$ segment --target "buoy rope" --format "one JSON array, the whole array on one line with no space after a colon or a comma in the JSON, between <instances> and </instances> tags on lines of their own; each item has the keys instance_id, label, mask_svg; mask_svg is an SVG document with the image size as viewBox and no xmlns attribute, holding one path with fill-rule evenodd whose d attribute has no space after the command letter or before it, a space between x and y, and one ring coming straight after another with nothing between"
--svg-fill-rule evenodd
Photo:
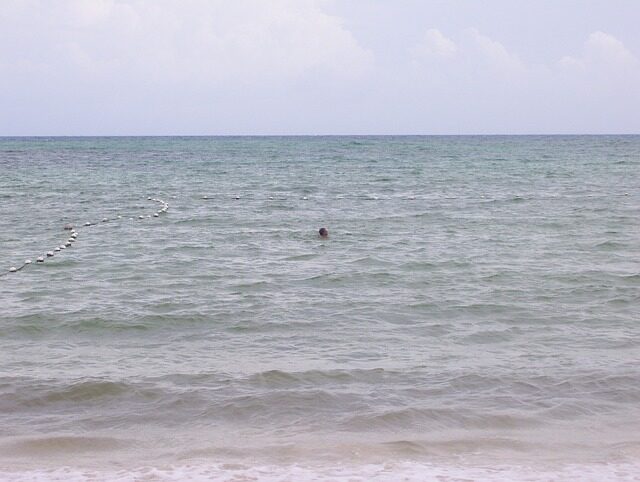
<instances>
[{"instance_id":1,"label":"buoy rope","mask_svg":"<svg viewBox=\"0 0 640 482\"><path fill-rule=\"evenodd\" d=\"M44 263L47 258L53 257L65 249L70 248L77 239L79 235L78 231L71 225L65 225L64 229L70 231L70 237L63 243L52 251L48 251L43 255L36 258L36 264ZM26 259L19 267L13 266L7 270L0 273L0 278L20 271L29 265L33 264L31 259ZM169 204L161 199L148 197L147 200L156 202L161 204L163 207L153 214L153 217L159 217L167 212L169 208ZM90 227L101 224L97 222L85 222L83 227ZM111 221L112 220L106 217L101 219L101 223L104 223ZM138 219L152 218L150 214L146 216L140 215ZM122 215L118 215L116 219L121 219Z\"/></svg>"}]
</instances>

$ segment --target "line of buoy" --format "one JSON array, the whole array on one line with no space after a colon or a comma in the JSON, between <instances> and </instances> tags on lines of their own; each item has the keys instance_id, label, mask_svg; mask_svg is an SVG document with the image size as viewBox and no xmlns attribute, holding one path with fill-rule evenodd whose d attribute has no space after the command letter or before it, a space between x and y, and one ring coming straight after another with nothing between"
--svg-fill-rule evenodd
<instances>
[{"instance_id":1,"label":"line of buoy","mask_svg":"<svg viewBox=\"0 0 640 482\"><path fill-rule=\"evenodd\" d=\"M78 237L78 232L74 229L74 225L69 223L64 225L63 229L66 231L71 231L70 236L64 243L50 251L46 252L45 255L36 258L36 263L44 263L46 258L52 257L64 250L71 247ZM153 217L158 217L168 211L169 207L168 203L161 199L148 197L147 199L161 204L162 206L158 211L153 214ZM28 258L20 267L13 266L7 271L0 273L0 277L17 272L21 270L33 262ZM88 221L83 224L86 228L97 224ZM145 216L141 215L137 218L141 219L152 218L151 214ZM110 221L110 218L104 217L101 222L106 223ZM122 215L118 215L116 219L122 219Z\"/></svg>"},{"instance_id":2,"label":"line of buoy","mask_svg":"<svg viewBox=\"0 0 640 482\"><path fill-rule=\"evenodd\" d=\"M162 204L162 208L160 210L153 214L153 217L158 217L168 211L169 205L167 202L161 199L157 198L151 198L149 199L153 201Z\"/></svg>"}]
</instances>

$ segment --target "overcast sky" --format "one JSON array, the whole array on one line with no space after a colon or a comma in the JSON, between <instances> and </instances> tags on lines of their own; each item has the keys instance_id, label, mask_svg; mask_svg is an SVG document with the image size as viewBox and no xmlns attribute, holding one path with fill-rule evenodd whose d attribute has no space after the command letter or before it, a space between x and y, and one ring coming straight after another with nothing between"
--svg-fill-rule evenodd
<instances>
[{"instance_id":1,"label":"overcast sky","mask_svg":"<svg viewBox=\"0 0 640 482\"><path fill-rule=\"evenodd\" d=\"M105 0L0 0L0 135L405 134L640 133L640 0Z\"/></svg>"}]
</instances>

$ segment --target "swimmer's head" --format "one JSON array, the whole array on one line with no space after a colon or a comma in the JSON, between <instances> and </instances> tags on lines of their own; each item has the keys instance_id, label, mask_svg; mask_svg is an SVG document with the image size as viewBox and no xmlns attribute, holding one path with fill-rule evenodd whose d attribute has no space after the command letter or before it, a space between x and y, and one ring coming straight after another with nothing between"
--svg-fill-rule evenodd
<instances>
[{"instance_id":1,"label":"swimmer's head","mask_svg":"<svg viewBox=\"0 0 640 482\"><path fill-rule=\"evenodd\" d=\"M328 232L327 228L323 227L319 229L319 236L322 238L328 238L329 233Z\"/></svg>"}]
</instances>

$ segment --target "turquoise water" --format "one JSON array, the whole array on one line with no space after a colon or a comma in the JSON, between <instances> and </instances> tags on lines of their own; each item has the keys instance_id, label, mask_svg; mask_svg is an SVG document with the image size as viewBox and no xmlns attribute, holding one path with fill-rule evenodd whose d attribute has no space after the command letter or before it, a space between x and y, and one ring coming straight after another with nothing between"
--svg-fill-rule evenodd
<instances>
[{"instance_id":1,"label":"turquoise water","mask_svg":"<svg viewBox=\"0 0 640 482\"><path fill-rule=\"evenodd\" d=\"M0 138L0 469L6 477L115 477L139 477L144 466L181 478L193 466L193 477L289 477L294 480L367 474L366 479L425 476L488 478L501 466L510 478L594 473L593 479L634 477L640 468L640 136L509 137L96 138ZM45 255L68 239L67 223L75 224L78 240L49 259ZM330 229L329 240L316 235L321 225ZM151 216L163 206L149 197L167 202L169 211ZM34 262L12 274L8 268L22 266L26 258Z\"/></svg>"}]
</instances>

